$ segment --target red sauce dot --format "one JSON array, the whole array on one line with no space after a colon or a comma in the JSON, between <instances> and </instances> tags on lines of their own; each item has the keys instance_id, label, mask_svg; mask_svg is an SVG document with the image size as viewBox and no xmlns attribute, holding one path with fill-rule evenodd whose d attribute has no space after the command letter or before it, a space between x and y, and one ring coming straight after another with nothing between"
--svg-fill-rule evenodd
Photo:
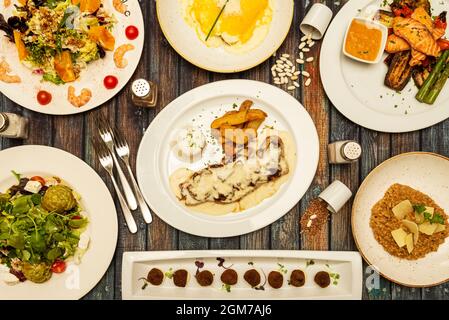
<instances>
[{"instance_id":1,"label":"red sauce dot","mask_svg":"<svg viewBox=\"0 0 449 320\"><path fill-rule=\"evenodd\" d=\"M139 32L138 28L132 25L130 25L125 29L125 33L126 37L130 40L134 40L138 37L139 33Z\"/></svg>"},{"instance_id":2,"label":"red sauce dot","mask_svg":"<svg viewBox=\"0 0 449 320\"><path fill-rule=\"evenodd\" d=\"M42 90L37 93L37 97L36 97L39 104L44 105L45 105L49 104L52 100L52 95L48 92L44 90Z\"/></svg>"}]
</instances>

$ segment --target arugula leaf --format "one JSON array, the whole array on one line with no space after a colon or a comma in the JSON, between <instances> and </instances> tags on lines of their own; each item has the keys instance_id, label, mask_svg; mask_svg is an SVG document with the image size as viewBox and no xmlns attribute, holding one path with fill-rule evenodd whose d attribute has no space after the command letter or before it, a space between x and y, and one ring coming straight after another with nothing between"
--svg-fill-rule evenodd
<instances>
[{"instance_id":1,"label":"arugula leaf","mask_svg":"<svg viewBox=\"0 0 449 320\"><path fill-rule=\"evenodd\" d=\"M10 246L20 250L23 250L25 246L25 238L23 234L22 233L18 233L16 234L12 234L8 240L7 241L8 246Z\"/></svg>"},{"instance_id":2,"label":"arugula leaf","mask_svg":"<svg viewBox=\"0 0 449 320\"><path fill-rule=\"evenodd\" d=\"M20 182L21 176L21 174L16 172L13 170L11 170L11 173L15 176L18 181L19 182Z\"/></svg>"},{"instance_id":3,"label":"arugula leaf","mask_svg":"<svg viewBox=\"0 0 449 320\"><path fill-rule=\"evenodd\" d=\"M46 81L51 82L57 85L60 85L65 83L59 76L48 73L44 73L42 77L43 80Z\"/></svg>"},{"instance_id":4,"label":"arugula leaf","mask_svg":"<svg viewBox=\"0 0 449 320\"><path fill-rule=\"evenodd\" d=\"M440 215L435 213L431 219L430 220L431 223L443 224L444 226L445 222L445 219Z\"/></svg>"},{"instance_id":5,"label":"arugula leaf","mask_svg":"<svg viewBox=\"0 0 449 320\"><path fill-rule=\"evenodd\" d=\"M416 213L421 214L426 211L426 207L424 205L420 204L421 205L414 205L413 208L416 212Z\"/></svg>"}]
</instances>

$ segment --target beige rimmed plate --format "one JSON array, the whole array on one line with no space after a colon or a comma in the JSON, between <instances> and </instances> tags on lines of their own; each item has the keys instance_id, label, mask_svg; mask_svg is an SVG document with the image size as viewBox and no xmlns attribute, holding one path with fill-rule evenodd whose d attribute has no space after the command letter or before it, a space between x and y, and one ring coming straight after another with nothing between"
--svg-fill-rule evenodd
<instances>
[{"instance_id":1,"label":"beige rimmed plate","mask_svg":"<svg viewBox=\"0 0 449 320\"><path fill-rule=\"evenodd\" d=\"M260 44L248 52L242 53L232 53L222 47L214 48L208 47L199 38L195 29L188 24L184 19L183 0L159 0L157 3L157 13L160 26L165 36L173 48L185 59L191 63L203 69L216 72L225 73L232 73L247 70L256 66L268 59L281 45L289 32L293 17L294 11L294 2L291 0L271 0L273 11L273 15L268 34Z\"/></svg>"},{"instance_id":2,"label":"beige rimmed plate","mask_svg":"<svg viewBox=\"0 0 449 320\"><path fill-rule=\"evenodd\" d=\"M102 0L105 9L116 17L117 22L112 32L115 38L115 49L124 44L131 44L136 48L126 53L124 58L129 62L125 68L117 68L113 60L113 51L107 51L105 58L90 63L81 73L79 78L74 82L61 85L56 85L50 82L43 82L41 75L36 74L30 69L26 67L19 61L15 45L3 36L4 32L0 30L0 60L5 59L11 67L11 73L20 76L22 83L5 83L0 81L0 92L16 103L26 108L37 112L54 115L67 115L81 113L92 109L106 102L118 94L131 78L138 65L143 49L145 28L141 9L138 0L126 0L127 10L126 15L120 13L113 8L113 0ZM79 108L72 106L67 98L69 85L75 87L77 96L83 88L91 90L93 96L87 104ZM49 92L52 96L52 101L47 105L43 106L39 104L36 98L37 94L41 90ZM109 75L115 76L118 80L118 85L113 89L106 89L103 83L104 78ZM7 18L11 16L14 10L13 4L17 4L19 0L14 0L10 6L4 9L4 2L0 0L0 12ZM125 32L126 28L131 25L137 27L140 35L134 40L127 39Z\"/></svg>"},{"instance_id":3,"label":"beige rimmed plate","mask_svg":"<svg viewBox=\"0 0 449 320\"><path fill-rule=\"evenodd\" d=\"M81 197L81 204L89 219L89 223L87 231L90 237L89 248L83 256L79 265L75 264L72 259L67 261L67 270L60 274L53 274L50 280L42 284L38 284L28 281L10 286L0 281L0 300L18 299L23 300L72 300L79 299L85 295L100 281L110 265L116 248L118 233L118 225L114 202L108 189L102 180L94 170L82 160L71 154L62 150L45 146L28 145L6 149L0 152L0 192L4 192L11 186L18 182L12 174L11 169L28 177L36 175L47 176L58 176L74 189Z\"/></svg>"},{"instance_id":4,"label":"beige rimmed plate","mask_svg":"<svg viewBox=\"0 0 449 320\"><path fill-rule=\"evenodd\" d=\"M427 254L424 258L412 261L395 257L386 252L376 240L370 227L371 208L381 199L388 188L395 183L407 185L428 195L448 213L449 209L449 159L437 154L420 152L400 154L384 162L371 172L361 185L354 201L352 215L352 230L355 241L364 259L386 278L401 285L413 287L426 287L438 285L449 280L449 239L439 246L438 251Z\"/></svg>"},{"instance_id":5,"label":"beige rimmed plate","mask_svg":"<svg viewBox=\"0 0 449 320\"><path fill-rule=\"evenodd\" d=\"M354 17L372 18L378 9L389 10L389 4L393 1L375 0L346 1L346 3L333 20L322 43L320 58L320 72L322 83L327 95L337 109L346 117L355 123L369 129L384 132L409 132L429 127L444 120L449 117L449 108L446 107L449 101L449 84L446 84L435 103L431 105L421 103L414 98L418 90L411 79L405 88L399 93L385 86L384 81L388 68L382 61L377 64L369 64L361 63L345 56L342 50L347 27ZM449 0L431 0L432 12L435 16L449 7ZM446 37L449 37L449 28L446 32Z\"/></svg>"}]
</instances>

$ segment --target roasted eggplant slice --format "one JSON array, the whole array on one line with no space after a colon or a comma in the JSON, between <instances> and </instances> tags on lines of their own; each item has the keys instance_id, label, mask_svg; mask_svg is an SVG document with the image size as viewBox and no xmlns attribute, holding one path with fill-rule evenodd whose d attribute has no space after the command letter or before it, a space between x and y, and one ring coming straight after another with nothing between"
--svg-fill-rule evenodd
<instances>
[{"instance_id":1,"label":"roasted eggplant slice","mask_svg":"<svg viewBox=\"0 0 449 320\"><path fill-rule=\"evenodd\" d=\"M375 15L373 19L378 22L384 25L388 28L392 28L393 27L393 23L394 15L392 12L384 10L378 10Z\"/></svg>"},{"instance_id":2,"label":"roasted eggplant slice","mask_svg":"<svg viewBox=\"0 0 449 320\"><path fill-rule=\"evenodd\" d=\"M426 68L419 66L421 67L417 67L413 68L412 73L412 77L416 86L419 88L421 88L423 84L429 75L430 73L430 71Z\"/></svg>"},{"instance_id":3,"label":"roasted eggplant slice","mask_svg":"<svg viewBox=\"0 0 449 320\"><path fill-rule=\"evenodd\" d=\"M397 91L401 91L406 85L410 81L412 67L408 64L411 58L411 51L404 51L394 54L392 59L384 82L386 86L392 89Z\"/></svg>"},{"instance_id":4,"label":"roasted eggplant slice","mask_svg":"<svg viewBox=\"0 0 449 320\"><path fill-rule=\"evenodd\" d=\"M429 0L394 0L392 4L390 6L392 10L404 8L402 7L406 6L413 10L419 7L420 7L424 8L427 12L427 13L431 14L431 5Z\"/></svg>"}]
</instances>

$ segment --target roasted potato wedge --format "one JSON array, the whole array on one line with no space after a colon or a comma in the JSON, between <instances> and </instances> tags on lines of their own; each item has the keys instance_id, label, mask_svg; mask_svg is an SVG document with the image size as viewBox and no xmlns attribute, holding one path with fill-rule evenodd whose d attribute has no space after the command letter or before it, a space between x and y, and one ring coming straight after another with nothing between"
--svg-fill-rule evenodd
<instances>
[{"instance_id":1,"label":"roasted potato wedge","mask_svg":"<svg viewBox=\"0 0 449 320\"><path fill-rule=\"evenodd\" d=\"M228 112L223 116L214 120L211 124L211 128L214 129L218 129L222 127L224 125L230 125L235 126L243 124L248 121L247 119L247 115L249 110L253 104L253 102L249 100L245 100L240 106L238 111L233 110Z\"/></svg>"},{"instance_id":2,"label":"roasted potato wedge","mask_svg":"<svg viewBox=\"0 0 449 320\"><path fill-rule=\"evenodd\" d=\"M263 110L257 109L252 109L248 111L246 118L247 121L260 120L266 120L264 119L268 116L267 115Z\"/></svg>"}]
</instances>

